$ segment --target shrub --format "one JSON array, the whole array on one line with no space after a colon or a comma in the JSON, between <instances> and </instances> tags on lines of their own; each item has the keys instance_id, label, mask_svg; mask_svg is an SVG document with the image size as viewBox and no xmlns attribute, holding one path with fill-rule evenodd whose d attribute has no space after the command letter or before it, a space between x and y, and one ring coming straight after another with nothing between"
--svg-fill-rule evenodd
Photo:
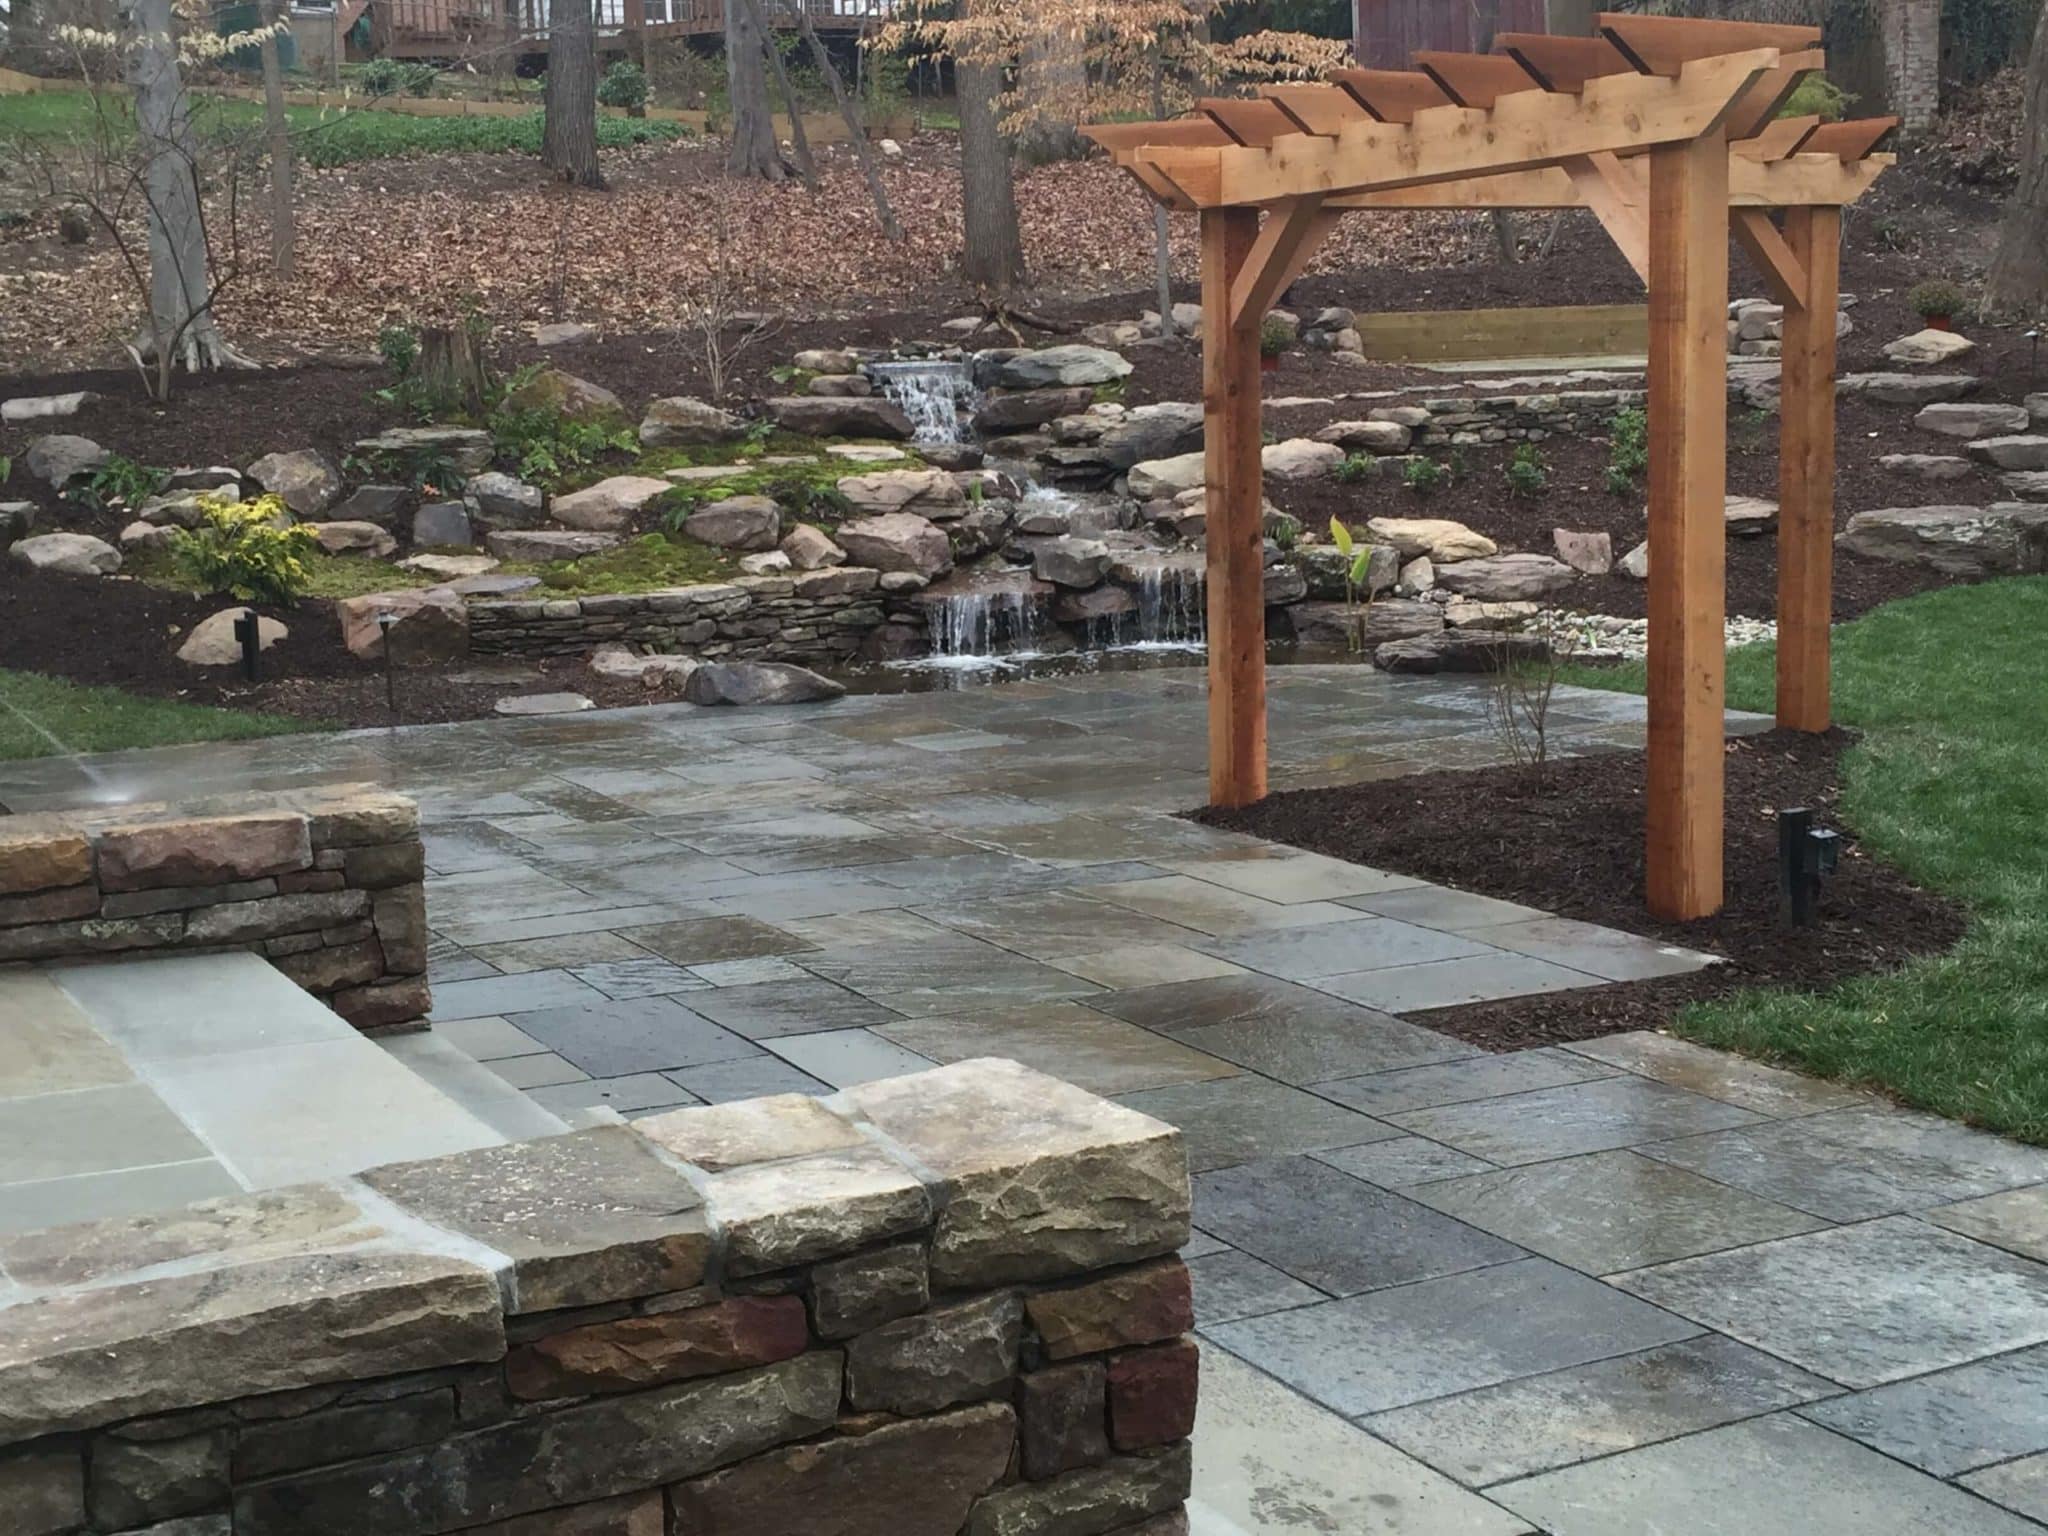
<instances>
[{"instance_id":1,"label":"shrub","mask_svg":"<svg viewBox=\"0 0 2048 1536\"><path fill-rule=\"evenodd\" d=\"M1948 319L1961 313L1968 307L1966 297L1960 288L1945 279L1931 279L1920 283L1910 290L1908 297L1909 306L1918 314L1927 319Z\"/></svg>"},{"instance_id":2,"label":"shrub","mask_svg":"<svg viewBox=\"0 0 2048 1536\"><path fill-rule=\"evenodd\" d=\"M603 105L630 110L644 109L649 99L649 87L646 75L640 66L625 58L611 64L597 86L596 99Z\"/></svg>"},{"instance_id":3,"label":"shrub","mask_svg":"<svg viewBox=\"0 0 2048 1536\"><path fill-rule=\"evenodd\" d=\"M1846 92L1821 73L1816 72L1805 76L1780 109L1778 115L1782 117L1820 116L1826 122L1840 121L1859 98L1854 94Z\"/></svg>"},{"instance_id":4,"label":"shrub","mask_svg":"<svg viewBox=\"0 0 2048 1536\"><path fill-rule=\"evenodd\" d=\"M1525 442L1516 447L1504 472L1511 495L1531 499L1542 493L1547 484L1548 469L1536 444Z\"/></svg>"},{"instance_id":5,"label":"shrub","mask_svg":"<svg viewBox=\"0 0 2048 1536\"><path fill-rule=\"evenodd\" d=\"M1409 460L1403 472L1403 482L1411 490L1420 495L1429 496L1442 487L1449 475L1444 466L1428 458L1418 457Z\"/></svg>"},{"instance_id":6,"label":"shrub","mask_svg":"<svg viewBox=\"0 0 2048 1536\"><path fill-rule=\"evenodd\" d=\"M1268 315L1261 324L1259 335L1259 346L1262 357L1277 357L1291 346L1296 338L1294 328L1278 316Z\"/></svg>"},{"instance_id":7,"label":"shrub","mask_svg":"<svg viewBox=\"0 0 2048 1536\"><path fill-rule=\"evenodd\" d=\"M116 506L132 509L162 490L170 478L167 471L150 467L116 454L94 471L81 489L72 493L74 499L101 510Z\"/></svg>"},{"instance_id":8,"label":"shrub","mask_svg":"<svg viewBox=\"0 0 2048 1536\"><path fill-rule=\"evenodd\" d=\"M589 422L574 420L547 406L516 408L501 406L491 416L488 423L497 457L513 466L513 473L524 480L550 487L565 476L590 465L611 452L637 456L640 450L634 429L617 422Z\"/></svg>"},{"instance_id":9,"label":"shrub","mask_svg":"<svg viewBox=\"0 0 2048 1536\"><path fill-rule=\"evenodd\" d=\"M431 95L438 78L438 71L433 65L424 63L412 63L401 66L399 85L408 95L423 98Z\"/></svg>"},{"instance_id":10,"label":"shrub","mask_svg":"<svg viewBox=\"0 0 2048 1536\"><path fill-rule=\"evenodd\" d=\"M1610 457L1606 472L1606 483L1610 493L1626 496L1634 490L1637 477L1647 472L1648 464L1648 417L1642 408L1628 408L1617 413L1610 422Z\"/></svg>"},{"instance_id":11,"label":"shrub","mask_svg":"<svg viewBox=\"0 0 2048 1536\"><path fill-rule=\"evenodd\" d=\"M1359 452L1348 455L1334 470L1335 478L1344 483L1356 483L1376 479L1380 469L1379 460L1370 453Z\"/></svg>"},{"instance_id":12,"label":"shrub","mask_svg":"<svg viewBox=\"0 0 2048 1536\"><path fill-rule=\"evenodd\" d=\"M1299 520L1289 514L1279 513L1268 521L1267 534L1281 551L1292 551L1298 543L1302 532L1302 526Z\"/></svg>"},{"instance_id":13,"label":"shrub","mask_svg":"<svg viewBox=\"0 0 2048 1536\"><path fill-rule=\"evenodd\" d=\"M375 58L364 64L357 78L365 93L374 97L394 94L401 88L404 78L404 68L397 60L388 58Z\"/></svg>"},{"instance_id":14,"label":"shrub","mask_svg":"<svg viewBox=\"0 0 2048 1536\"><path fill-rule=\"evenodd\" d=\"M250 503L230 503L211 497L203 499L204 520L197 529L179 531L170 548L178 573L204 593L225 593L246 602L289 604L304 593L312 577L305 560L317 544L312 529L300 525L280 526L290 515L280 497L268 494Z\"/></svg>"}]
</instances>

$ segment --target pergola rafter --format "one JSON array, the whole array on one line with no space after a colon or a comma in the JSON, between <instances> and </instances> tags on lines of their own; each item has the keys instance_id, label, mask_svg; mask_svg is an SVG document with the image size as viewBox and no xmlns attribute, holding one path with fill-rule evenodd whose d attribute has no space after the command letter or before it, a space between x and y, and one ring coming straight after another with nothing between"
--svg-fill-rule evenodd
<instances>
[{"instance_id":1,"label":"pergola rafter","mask_svg":"<svg viewBox=\"0 0 2048 1536\"><path fill-rule=\"evenodd\" d=\"M1105 125L1085 129L1164 206L1200 215L1205 341L1211 800L1242 805L1266 793L1261 441L1257 331L1265 313L1347 213L1395 209L1588 208L1648 285L1650 305L1650 703L1647 878L1652 911L1676 920L1711 915L1722 902L1727 257L1731 232L1783 307L1778 690L1779 723L1810 732L1828 727L1835 343L1840 217L1892 160L1872 153L1894 119L1829 124L1777 116L1804 76L1824 66L1817 28L1606 14L1588 39L1504 34L1491 55L1420 54L1415 71L1342 69L1328 83L1267 85L1257 97L1206 100L1174 122Z\"/></svg>"}]
</instances>

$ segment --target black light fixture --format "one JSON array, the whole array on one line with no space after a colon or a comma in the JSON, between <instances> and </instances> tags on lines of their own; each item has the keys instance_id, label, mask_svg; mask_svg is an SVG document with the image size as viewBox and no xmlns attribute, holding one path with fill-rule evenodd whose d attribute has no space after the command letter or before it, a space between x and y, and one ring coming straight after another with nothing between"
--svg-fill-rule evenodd
<instances>
[{"instance_id":1,"label":"black light fixture","mask_svg":"<svg viewBox=\"0 0 2048 1536\"><path fill-rule=\"evenodd\" d=\"M1810 926L1815 920L1821 879L1833 875L1838 867L1840 836L1836 831L1814 827L1814 812L1808 808L1788 808L1778 812L1781 902L1784 919L1794 927Z\"/></svg>"},{"instance_id":2,"label":"black light fixture","mask_svg":"<svg viewBox=\"0 0 2048 1536\"><path fill-rule=\"evenodd\" d=\"M2024 338L2031 344L2030 367L2030 381L2038 381L2042 332L2039 327L2034 327L2024 333Z\"/></svg>"},{"instance_id":3,"label":"black light fixture","mask_svg":"<svg viewBox=\"0 0 2048 1536\"><path fill-rule=\"evenodd\" d=\"M254 609L247 609L233 621L233 633L240 646L243 670L248 681L255 682L259 680L261 642L259 617Z\"/></svg>"},{"instance_id":4,"label":"black light fixture","mask_svg":"<svg viewBox=\"0 0 2048 1536\"><path fill-rule=\"evenodd\" d=\"M393 627L398 621L398 615L388 611L377 613L376 620L381 634L387 697L387 708L396 724L395 682L392 649L389 637Z\"/></svg>"}]
</instances>

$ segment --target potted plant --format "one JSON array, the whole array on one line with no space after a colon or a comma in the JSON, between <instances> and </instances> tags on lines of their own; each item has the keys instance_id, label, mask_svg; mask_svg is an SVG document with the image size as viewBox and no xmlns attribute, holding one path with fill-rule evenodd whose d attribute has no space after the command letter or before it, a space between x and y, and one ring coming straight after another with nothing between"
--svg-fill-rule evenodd
<instances>
[{"instance_id":1,"label":"potted plant","mask_svg":"<svg viewBox=\"0 0 2048 1536\"><path fill-rule=\"evenodd\" d=\"M1927 328L1944 332L1952 330L1952 319L1966 308L1966 297L1956 285L1946 280L1934 279L1917 284L1908 294L1908 303L1922 318Z\"/></svg>"},{"instance_id":2,"label":"potted plant","mask_svg":"<svg viewBox=\"0 0 2048 1536\"><path fill-rule=\"evenodd\" d=\"M1260 364L1262 373L1277 372L1280 357L1296 339L1294 329L1286 321L1275 315L1268 315L1262 323L1259 336Z\"/></svg>"}]
</instances>

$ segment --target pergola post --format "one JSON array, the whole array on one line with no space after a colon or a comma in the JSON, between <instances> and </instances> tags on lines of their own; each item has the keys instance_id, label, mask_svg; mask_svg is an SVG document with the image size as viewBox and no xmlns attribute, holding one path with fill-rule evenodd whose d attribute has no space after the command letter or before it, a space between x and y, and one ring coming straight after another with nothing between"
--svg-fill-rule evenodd
<instances>
[{"instance_id":1,"label":"pergola post","mask_svg":"<svg viewBox=\"0 0 2048 1536\"><path fill-rule=\"evenodd\" d=\"M1233 291L1258 239L1259 215L1255 207L1206 208L1201 215L1201 259L1204 354L1207 645L1209 673L1209 759L1211 804L1227 807L1248 805L1266 794L1265 623L1263 595L1261 393L1258 335L1263 307L1234 322Z\"/></svg>"},{"instance_id":2,"label":"pergola post","mask_svg":"<svg viewBox=\"0 0 2048 1536\"><path fill-rule=\"evenodd\" d=\"M1780 727L1809 732L1824 732L1830 725L1830 641L1835 452L1835 383L1839 273L1840 209L1832 206L1788 208L1783 233L1799 268L1797 303L1786 306L1782 329L1780 510L1778 532L1777 680L1776 715Z\"/></svg>"},{"instance_id":3,"label":"pergola post","mask_svg":"<svg viewBox=\"0 0 2048 1536\"><path fill-rule=\"evenodd\" d=\"M1713 915L1723 902L1725 520L1729 152L1718 132L1700 138L1654 147L1650 153L1649 220L1649 716L1646 800L1648 904L1653 915L1672 921Z\"/></svg>"}]
</instances>

